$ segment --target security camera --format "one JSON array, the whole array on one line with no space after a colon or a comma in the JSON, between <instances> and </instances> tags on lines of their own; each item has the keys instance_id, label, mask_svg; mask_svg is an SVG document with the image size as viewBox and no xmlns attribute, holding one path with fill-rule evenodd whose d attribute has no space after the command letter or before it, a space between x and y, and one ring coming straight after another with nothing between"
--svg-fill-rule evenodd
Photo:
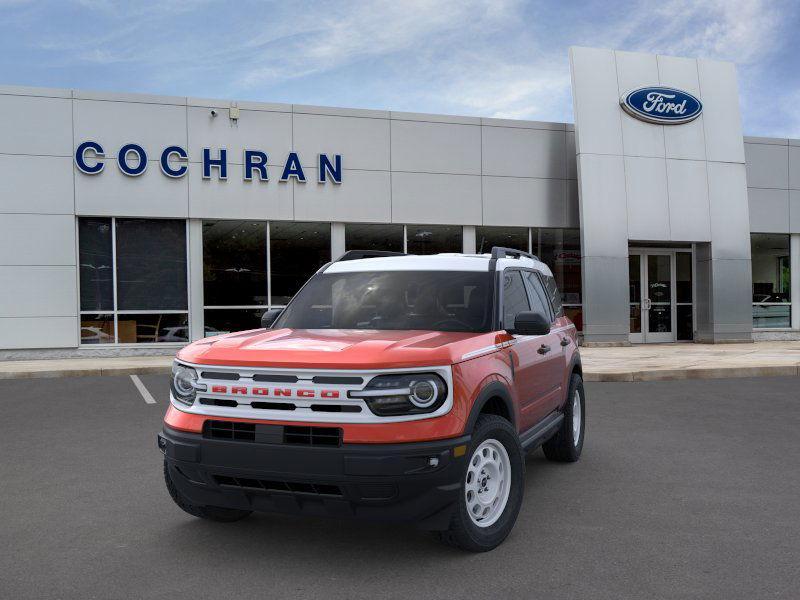
<instances>
[{"instance_id":1,"label":"security camera","mask_svg":"<svg viewBox=\"0 0 800 600\"><path fill-rule=\"evenodd\" d=\"M211 117L216 117L217 115L217 111L215 109L211 109L210 113Z\"/></svg>"}]
</instances>

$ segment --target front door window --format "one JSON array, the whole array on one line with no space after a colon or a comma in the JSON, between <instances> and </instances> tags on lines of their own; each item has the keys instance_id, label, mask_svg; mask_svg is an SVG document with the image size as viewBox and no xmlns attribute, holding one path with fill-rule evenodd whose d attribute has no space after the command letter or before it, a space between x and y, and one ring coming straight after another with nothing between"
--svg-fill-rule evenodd
<instances>
[{"instance_id":1,"label":"front door window","mask_svg":"<svg viewBox=\"0 0 800 600\"><path fill-rule=\"evenodd\" d=\"M631 249L629 260L629 285L630 339L633 343L668 342L691 340L693 333L692 272L692 253L684 251L637 249Z\"/></svg>"}]
</instances>

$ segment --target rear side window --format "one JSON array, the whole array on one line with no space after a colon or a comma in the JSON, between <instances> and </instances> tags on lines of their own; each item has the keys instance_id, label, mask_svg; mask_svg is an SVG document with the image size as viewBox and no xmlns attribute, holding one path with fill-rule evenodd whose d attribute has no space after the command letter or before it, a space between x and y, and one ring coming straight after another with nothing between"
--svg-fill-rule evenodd
<instances>
[{"instance_id":1,"label":"rear side window","mask_svg":"<svg viewBox=\"0 0 800 600\"><path fill-rule=\"evenodd\" d=\"M562 305L561 296L558 290L554 277L542 274L542 279L545 285L546 291L549 297L550 302L555 313L556 318L564 316L564 310Z\"/></svg>"},{"instance_id":2,"label":"rear side window","mask_svg":"<svg viewBox=\"0 0 800 600\"><path fill-rule=\"evenodd\" d=\"M553 314L549 306L546 294L539 279L534 272L524 271L524 277L531 300L532 310L541 314L553 321Z\"/></svg>"},{"instance_id":3,"label":"rear side window","mask_svg":"<svg viewBox=\"0 0 800 600\"><path fill-rule=\"evenodd\" d=\"M512 270L503 272L503 326L506 328L512 328L515 322L515 318L518 313L531 310L527 292L526 292L520 271Z\"/></svg>"}]
</instances>

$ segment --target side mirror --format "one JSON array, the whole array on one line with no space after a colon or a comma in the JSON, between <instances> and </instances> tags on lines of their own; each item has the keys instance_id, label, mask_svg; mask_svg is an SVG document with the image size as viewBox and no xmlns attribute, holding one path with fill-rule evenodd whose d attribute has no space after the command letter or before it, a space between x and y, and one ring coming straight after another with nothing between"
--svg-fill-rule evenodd
<instances>
[{"instance_id":1,"label":"side mirror","mask_svg":"<svg viewBox=\"0 0 800 600\"><path fill-rule=\"evenodd\" d=\"M517 314L515 318L514 329L508 333L520 335L534 335L532 336L547 335L550 331L550 324L549 319L539 312L525 311Z\"/></svg>"},{"instance_id":2,"label":"side mirror","mask_svg":"<svg viewBox=\"0 0 800 600\"><path fill-rule=\"evenodd\" d=\"M276 309L278 308L265 311L261 318L261 326L266 329L270 329L273 324L282 311L282 309Z\"/></svg>"}]
</instances>

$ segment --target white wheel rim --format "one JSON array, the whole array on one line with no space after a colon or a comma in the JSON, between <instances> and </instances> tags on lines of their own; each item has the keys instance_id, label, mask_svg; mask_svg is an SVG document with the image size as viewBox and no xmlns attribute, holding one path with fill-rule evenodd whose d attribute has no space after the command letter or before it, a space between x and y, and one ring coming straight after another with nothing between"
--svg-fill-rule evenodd
<instances>
[{"instance_id":1,"label":"white wheel rim","mask_svg":"<svg viewBox=\"0 0 800 600\"><path fill-rule=\"evenodd\" d=\"M578 446L580 438L582 415L581 398L577 389L573 394L572 420L573 442L575 446Z\"/></svg>"},{"instance_id":2,"label":"white wheel rim","mask_svg":"<svg viewBox=\"0 0 800 600\"><path fill-rule=\"evenodd\" d=\"M488 527L495 523L503 513L510 494L511 480L511 469L509 456L503 445L495 439L487 439L476 448L469 461L465 479L465 499L467 511L473 523L482 528Z\"/></svg>"}]
</instances>

